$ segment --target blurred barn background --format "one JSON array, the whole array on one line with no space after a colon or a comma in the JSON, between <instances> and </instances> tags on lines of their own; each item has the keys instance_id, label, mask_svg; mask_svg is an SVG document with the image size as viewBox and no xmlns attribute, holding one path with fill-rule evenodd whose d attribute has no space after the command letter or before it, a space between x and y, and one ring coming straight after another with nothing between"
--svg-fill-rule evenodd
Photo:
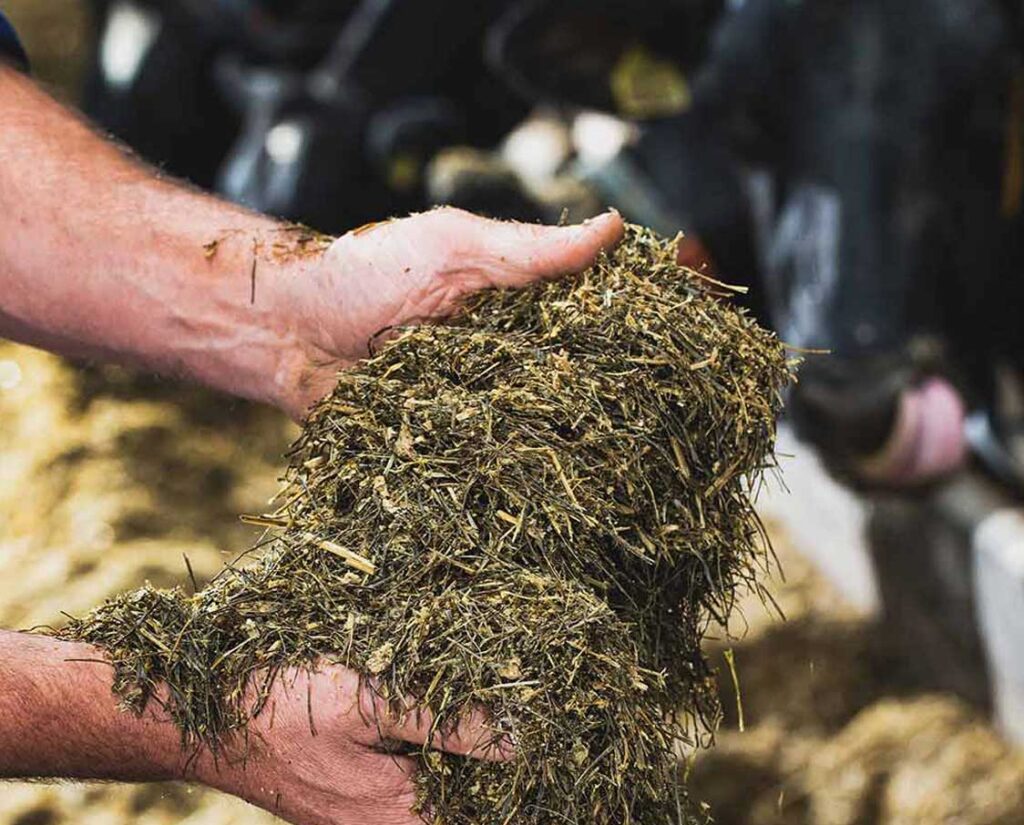
<instances>
[{"instance_id":1,"label":"blurred barn background","mask_svg":"<svg viewBox=\"0 0 1024 825\"><path fill-rule=\"evenodd\" d=\"M238 513L258 511L274 489L284 450L297 430L276 412L149 376L66 361L0 341L0 625L16 628L60 624L63 613L83 612L106 597L148 581L160 586L187 585L186 555L199 578L209 578L255 535L237 520ZM695 798L705 799L715 820L723 825L1008 825L1024 822L1024 757L1002 741L980 712L955 697L926 689L885 625L848 604L795 549L784 524L771 523L783 572L771 587L787 619L784 623L757 602L747 604L729 642L723 633L720 649L733 648L743 695L736 697L725 678L727 718L714 747L686 765ZM122 823L209 825L270 822L274 819L224 795L178 785L52 785L0 784L1 825L118 825ZM94 37L89 4L78 0L6 0L0 6L22 34L38 80L66 101L77 101ZM825 531L821 542L844 540Z\"/></svg>"}]
</instances>

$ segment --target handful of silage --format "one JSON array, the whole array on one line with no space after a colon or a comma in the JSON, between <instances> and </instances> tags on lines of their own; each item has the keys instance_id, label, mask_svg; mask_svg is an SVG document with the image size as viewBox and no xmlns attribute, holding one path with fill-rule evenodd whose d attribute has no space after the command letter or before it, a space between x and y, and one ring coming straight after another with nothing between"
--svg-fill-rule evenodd
<instances>
[{"instance_id":1,"label":"handful of silage","mask_svg":"<svg viewBox=\"0 0 1024 825\"><path fill-rule=\"evenodd\" d=\"M188 740L215 743L260 710L244 689L251 676L325 660L343 663L368 676L390 700L414 695L448 729L471 707L486 706L496 731L511 732L517 755L509 763L485 763L449 755L424 754L418 781L425 813L451 825L514 823L676 823L688 817L677 777L677 746L717 711L713 675L699 647L707 622L727 616L738 584L750 584L767 551L752 509L750 491L771 458L781 390L791 375L777 340L723 300L723 286L675 265L673 245L633 227L621 247L578 277L519 291L482 294L451 324L407 329L359 368L341 376L335 392L314 409L293 449L280 509L257 520L278 532L252 564L227 570L195 596L147 588L112 601L61 632L105 647L117 668L115 688L129 707L141 710L159 681L170 686L169 709Z\"/></svg>"}]
</instances>

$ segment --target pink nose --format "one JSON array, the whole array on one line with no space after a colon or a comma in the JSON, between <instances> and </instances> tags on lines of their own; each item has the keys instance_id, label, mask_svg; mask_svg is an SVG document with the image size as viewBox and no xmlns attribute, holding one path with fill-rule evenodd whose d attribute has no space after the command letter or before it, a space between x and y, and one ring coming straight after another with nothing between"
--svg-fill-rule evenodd
<instances>
[{"instance_id":1,"label":"pink nose","mask_svg":"<svg viewBox=\"0 0 1024 825\"><path fill-rule=\"evenodd\" d=\"M910 485L931 481L955 471L963 464L967 452L964 434L965 406L958 392L945 379L934 377L928 379L916 388L906 390L902 395L894 429L882 453L873 457L864 467L864 476L871 480L893 484Z\"/></svg>"}]
</instances>

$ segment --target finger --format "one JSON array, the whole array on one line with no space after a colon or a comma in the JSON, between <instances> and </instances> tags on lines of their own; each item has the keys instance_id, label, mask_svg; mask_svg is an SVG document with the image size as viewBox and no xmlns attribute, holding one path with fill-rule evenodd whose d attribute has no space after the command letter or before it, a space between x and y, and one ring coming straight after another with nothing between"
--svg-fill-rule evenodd
<instances>
[{"instance_id":1,"label":"finger","mask_svg":"<svg viewBox=\"0 0 1024 825\"><path fill-rule=\"evenodd\" d=\"M436 729L433 716L429 711L417 710L405 714L384 728L388 737L420 746L426 745L437 750L487 761L505 761L515 756L514 746L508 734L496 728L491 718L485 711L477 709L463 717L453 730L445 732Z\"/></svg>"},{"instance_id":2,"label":"finger","mask_svg":"<svg viewBox=\"0 0 1024 825\"><path fill-rule=\"evenodd\" d=\"M717 270L713 257L708 249L698 236L684 236L680 241L677 248L677 264L696 271L714 275Z\"/></svg>"},{"instance_id":3,"label":"finger","mask_svg":"<svg viewBox=\"0 0 1024 825\"><path fill-rule=\"evenodd\" d=\"M406 704L407 710L397 713L388 701L377 694L372 685L366 684L363 690L363 706L372 708L368 723L376 726L377 735L384 739L396 740L420 747L427 746L433 749L488 761L505 761L515 756L514 745L508 732L499 729L485 710L477 709L464 715L453 729L440 730L434 716L429 711L415 706L415 700L410 699Z\"/></svg>"},{"instance_id":4,"label":"finger","mask_svg":"<svg viewBox=\"0 0 1024 825\"><path fill-rule=\"evenodd\" d=\"M480 226L480 250L488 256L492 265L503 275L503 286L519 287L540 279L550 279L579 272L592 265L600 253L615 246L623 236L624 226L621 216L616 212L612 211L575 226L556 227L516 223L491 224Z\"/></svg>"}]
</instances>

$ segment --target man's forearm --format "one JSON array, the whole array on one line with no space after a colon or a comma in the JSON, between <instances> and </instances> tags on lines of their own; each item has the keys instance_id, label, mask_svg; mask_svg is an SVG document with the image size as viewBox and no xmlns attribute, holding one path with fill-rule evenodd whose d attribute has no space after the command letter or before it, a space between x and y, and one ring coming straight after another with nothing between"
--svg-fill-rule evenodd
<instances>
[{"instance_id":1,"label":"man's forearm","mask_svg":"<svg viewBox=\"0 0 1024 825\"><path fill-rule=\"evenodd\" d=\"M159 372L180 374L241 396L272 402L298 418L335 386L337 371L360 361L387 330L453 314L466 297L483 289L516 287L582 270L623 235L622 219L610 213L583 226L555 228L490 221L449 208L380 224L371 232L353 231L333 243L163 180L102 139L13 70L0 69L0 334L60 352L138 363Z\"/></svg>"},{"instance_id":2,"label":"man's forearm","mask_svg":"<svg viewBox=\"0 0 1024 825\"><path fill-rule=\"evenodd\" d=\"M292 333L278 309L287 278L300 276L307 262L301 256L274 254L290 240L286 226L159 178L153 171L130 159L14 71L0 67L0 284L0 335L68 354L134 363L165 373L181 374L241 395L276 402L279 385L291 380Z\"/></svg>"},{"instance_id":3,"label":"man's forearm","mask_svg":"<svg viewBox=\"0 0 1024 825\"><path fill-rule=\"evenodd\" d=\"M159 721L151 712L139 717L120 711L111 690L112 670L99 651L87 645L63 642L40 636L0 631L0 778L67 778L133 781L175 779L183 762L178 731L169 721Z\"/></svg>"}]
</instances>

